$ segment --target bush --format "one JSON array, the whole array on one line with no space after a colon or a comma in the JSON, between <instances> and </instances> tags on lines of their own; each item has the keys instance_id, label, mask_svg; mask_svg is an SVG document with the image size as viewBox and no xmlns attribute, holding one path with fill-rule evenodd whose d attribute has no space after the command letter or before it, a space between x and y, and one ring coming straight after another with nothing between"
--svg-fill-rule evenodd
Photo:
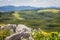
<instances>
[{"instance_id":1,"label":"bush","mask_svg":"<svg viewBox=\"0 0 60 40\"><path fill-rule=\"evenodd\" d=\"M4 40L6 37L10 35L10 31L5 29L6 30L0 30L0 40Z\"/></svg>"},{"instance_id":2,"label":"bush","mask_svg":"<svg viewBox=\"0 0 60 40\"><path fill-rule=\"evenodd\" d=\"M37 31L33 31L32 34L32 38L33 36L34 40L60 40L60 37L58 32L52 32L48 34L46 34L42 32ZM44 36L44 34L45 34L45 35Z\"/></svg>"}]
</instances>

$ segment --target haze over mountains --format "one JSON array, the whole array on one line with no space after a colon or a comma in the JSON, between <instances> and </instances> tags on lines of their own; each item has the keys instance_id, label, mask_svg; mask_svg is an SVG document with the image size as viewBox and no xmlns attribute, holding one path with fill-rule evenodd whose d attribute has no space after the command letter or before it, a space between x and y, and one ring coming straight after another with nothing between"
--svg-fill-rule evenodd
<instances>
[{"instance_id":1,"label":"haze over mountains","mask_svg":"<svg viewBox=\"0 0 60 40\"><path fill-rule=\"evenodd\" d=\"M0 11L13 11L24 10L33 10L37 9L37 8L29 6L18 6L20 7L12 6L2 6L1 8L0 6Z\"/></svg>"},{"instance_id":2,"label":"haze over mountains","mask_svg":"<svg viewBox=\"0 0 60 40\"><path fill-rule=\"evenodd\" d=\"M25 10L32 10L43 9L48 9L46 8L53 9L51 8L56 9L60 9L60 7L42 7L38 8L40 7L36 7L26 6L17 6L19 7L15 6L7 5L9 6L2 6L0 7L0 11L5 11L3 12L10 11L14 11Z\"/></svg>"}]
</instances>

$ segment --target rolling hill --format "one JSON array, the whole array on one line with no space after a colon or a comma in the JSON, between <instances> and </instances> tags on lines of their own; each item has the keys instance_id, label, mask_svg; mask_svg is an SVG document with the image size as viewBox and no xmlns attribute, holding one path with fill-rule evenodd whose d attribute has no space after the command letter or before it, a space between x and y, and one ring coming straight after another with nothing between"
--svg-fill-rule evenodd
<instances>
[{"instance_id":1,"label":"rolling hill","mask_svg":"<svg viewBox=\"0 0 60 40\"><path fill-rule=\"evenodd\" d=\"M60 29L60 10L56 9L47 9L41 10L37 9L39 10L22 10L18 11L4 12L0 12L0 23L12 23L21 24L19 23L27 25L27 26L32 28L35 29L33 28L37 29L40 28L45 31L59 31Z\"/></svg>"},{"instance_id":2,"label":"rolling hill","mask_svg":"<svg viewBox=\"0 0 60 40\"><path fill-rule=\"evenodd\" d=\"M20 19L31 20L50 20L55 18L60 17L60 10L56 9L46 9L42 10L24 10L18 11L6 12L0 12L0 16L1 16L0 20L1 18L5 18L4 19L9 17L10 18L12 19L14 16L15 20L17 18L18 19L22 18ZM16 18L15 19L15 17L16 17Z\"/></svg>"}]
</instances>

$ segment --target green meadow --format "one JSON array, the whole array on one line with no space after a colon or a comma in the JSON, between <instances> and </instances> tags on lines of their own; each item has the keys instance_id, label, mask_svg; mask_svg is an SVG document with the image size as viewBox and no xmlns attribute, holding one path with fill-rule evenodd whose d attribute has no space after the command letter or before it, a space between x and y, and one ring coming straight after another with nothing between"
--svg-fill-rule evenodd
<instances>
[{"instance_id":1,"label":"green meadow","mask_svg":"<svg viewBox=\"0 0 60 40\"><path fill-rule=\"evenodd\" d=\"M23 24L33 29L36 29L36 31L32 31L32 33L31 34L34 39L35 40L60 40L60 10L58 9L45 9L41 10L24 10L18 11L4 12L0 12L0 25L5 26L5 25L10 23L13 24ZM8 30L0 30L0 40L4 40L4 38L10 35L10 31ZM40 32L38 29L39 27L41 30Z\"/></svg>"}]
</instances>

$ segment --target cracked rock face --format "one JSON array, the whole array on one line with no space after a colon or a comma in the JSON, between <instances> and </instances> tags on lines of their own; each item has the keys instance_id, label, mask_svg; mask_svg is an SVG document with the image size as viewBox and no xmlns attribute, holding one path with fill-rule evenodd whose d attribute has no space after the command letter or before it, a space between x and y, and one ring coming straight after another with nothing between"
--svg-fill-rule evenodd
<instances>
[{"instance_id":1,"label":"cracked rock face","mask_svg":"<svg viewBox=\"0 0 60 40\"><path fill-rule=\"evenodd\" d=\"M12 35L8 37L7 36L5 40L24 40L22 39L27 38L29 40L33 40L33 39L30 34L31 32L31 28L28 28L27 26L20 24L16 27L16 33L12 34Z\"/></svg>"},{"instance_id":2,"label":"cracked rock face","mask_svg":"<svg viewBox=\"0 0 60 40\"><path fill-rule=\"evenodd\" d=\"M28 28L27 26L20 24L19 24L16 29L16 32L20 32L24 30L24 31L31 32L31 28Z\"/></svg>"},{"instance_id":3,"label":"cracked rock face","mask_svg":"<svg viewBox=\"0 0 60 40\"><path fill-rule=\"evenodd\" d=\"M16 31L16 29L17 25L15 24L7 24L6 27L6 29L8 29L15 33Z\"/></svg>"},{"instance_id":4,"label":"cracked rock face","mask_svg":"<svg viewBox=\"0 0 60 40\"><path fill-rule=\"evenodd\" d=\"M33 40L31 36L29 35L31 34L25 33L16 33L6 38L5 40L23 40L23 38L28 38L28 40Z\"/></svg>"}]
</instances>

